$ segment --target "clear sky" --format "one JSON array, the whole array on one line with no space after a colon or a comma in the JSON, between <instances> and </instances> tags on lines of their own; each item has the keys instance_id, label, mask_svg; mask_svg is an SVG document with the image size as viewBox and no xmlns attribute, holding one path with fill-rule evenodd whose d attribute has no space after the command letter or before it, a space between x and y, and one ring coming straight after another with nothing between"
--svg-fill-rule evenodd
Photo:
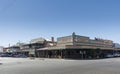
<instances>
[{"instance_id":1,"label":"clear sky","mask_svg":"<svg viewBox=\"0 0 120 74\"><path fill-rule=\"evenodd\" d=\"M58 37L70 35L72 32L76 32L76 34L84 36L88 36L91 38L97 37L107 39L113 40L115 42L120 43L120 0L0 0L0 46L7 46L9 43L14 44L20 40L22 42L28 42L30 39L42 37L50 39L52 35L53 36L56 38Z\"/></svg>"}]
</instances>

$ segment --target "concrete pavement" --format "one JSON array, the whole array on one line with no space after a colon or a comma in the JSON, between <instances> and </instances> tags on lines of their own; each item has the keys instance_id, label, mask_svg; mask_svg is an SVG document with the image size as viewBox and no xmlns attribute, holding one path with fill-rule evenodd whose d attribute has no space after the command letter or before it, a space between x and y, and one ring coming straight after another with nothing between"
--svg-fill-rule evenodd
<instances>
[{"instance_id":1,"label":"concrete pavement","mask_svg":"<svg viewBox=\"0 0 120 74\"><path fill-rule=\"evenodd\" d=\"M38 59L32 60L28 58L27 59L25 58L0 58L0 62L4 63L1 65L0 66L0 73L3 74L120 74L120 58L105 59L97 60L72 60L56 59Z\"/></svg>"}]
</instances>

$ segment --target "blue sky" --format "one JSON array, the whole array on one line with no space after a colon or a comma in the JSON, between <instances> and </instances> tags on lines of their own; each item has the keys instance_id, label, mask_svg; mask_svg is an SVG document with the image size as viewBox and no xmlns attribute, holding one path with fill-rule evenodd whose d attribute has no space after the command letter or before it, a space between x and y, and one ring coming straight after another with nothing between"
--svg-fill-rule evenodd
<instances>
[{"instance_id":1,"label":"blue sky","mask_svg":"<svg viewBox=\"0 0 120 74\"><path fill-rule=\"evenodd\" d=\"M27 42L31 39L41 37L47 38L50 39L52 35L53 36L56 38L59 37L69 35L73 32L76 32L76 34L84 36L88 36L91 38L97 37L107 39L113 40L115 42L120 43L120 29L119 31L120 25L120 0L0 0L0 45L3 46L7 46L10 42L10 44L14 44L20 40L22 42Z\"/></svg>"}]
</instances>

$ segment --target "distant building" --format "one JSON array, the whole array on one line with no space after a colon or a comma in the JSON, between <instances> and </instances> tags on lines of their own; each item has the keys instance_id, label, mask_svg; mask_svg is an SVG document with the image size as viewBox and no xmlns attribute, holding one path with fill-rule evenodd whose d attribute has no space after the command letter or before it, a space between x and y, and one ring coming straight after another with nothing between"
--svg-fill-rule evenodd
<instances>
[{"instance_id":1,"label":"distant building","mask_svg":"<svg viewBox=\"0 0 120 74\"><path fill-rule=\"evenodd\" d=\"M8 48L8 52L13 53L20 53L20 47L18 46L11 46L9 47Z\"/></svg>"},{"instance_id":2,"label":"distant building","mask_svg":"<svg viewBox=\"0 0 120 74\"><path fill-rule=\"evenodd\" d=\"M120 48L120 44L118 43L114 43L113 46L113 48L115 48L119 49Z\"/></svg>"},{"instance_id":3,"label":"distant building","mask_svg":"<svg viewBox=\"0 0 120 74\"><path fill-rule=\"evenodd\" d=\"M9 49L6 47L4 47L3 50L4 54L6 52L9 52Z\"/></svg>"},{"instance_id":4,"label":"distant building","mask_svg":"<svg viewBox=\"0 0 120 74\"><path fill-rule=\"evenodd\" d=\"M9 46L4 48L3 50L4 52L15 53L21 53L20 47L25 44L23 43L17 42L19 43L15 43L17 44L10 46L9 44Z\"/></svg>"},{"instance_id":5,"label":"distant building","mask_svg":"<svg viewBox=\"0 0 120 74\"><path fill-rule=\"evenodd\" d=\"M3 48L5 47L1 46L0 47L0 53L3 53Z\"/></svg>"}]
</instances>

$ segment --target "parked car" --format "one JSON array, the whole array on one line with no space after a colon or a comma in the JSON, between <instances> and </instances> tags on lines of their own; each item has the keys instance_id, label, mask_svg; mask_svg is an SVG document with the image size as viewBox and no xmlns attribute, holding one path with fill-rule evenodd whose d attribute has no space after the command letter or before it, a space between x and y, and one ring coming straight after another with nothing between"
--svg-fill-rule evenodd
<instances>
[{"instance_id":1,"label":"parked car","mask_svg":"<svg viewBox=\"0 0 120 74\"><path fill-rule=\"evenodd\" d=\"M114 57L120 57L120 53L116 53L115 52Z\"/></svg>"},{"instance_id":2,"label":"parked car","mask_svg":"<svg viewBox=\"0 0 120 74\"><path fill-rule=\"evenodd\" d=\"M106 54L106 56L104 57L109 58L113 58L115 56L112 54Z\"/></svg>"},{"instance_id":3,"label":"parked car","mask_svg":"<svg viewBox=\"0 0 120 74\"><path fill-rule=\"evenodd\" d=\"M6 53L4 53L0 55L0 57L10 57L10 55Z\"/></svg>"},{"instance_id":4,"label":"parked car","mask_svg":"<svg viewBox=\"0 0 120 74\"><path fill-rule=\"evenodd\" d=\"M13 57L20 58L27 58L27 56L23 54L16 54L18 55L14 55Z\"/></svg>"}]
</instances>

